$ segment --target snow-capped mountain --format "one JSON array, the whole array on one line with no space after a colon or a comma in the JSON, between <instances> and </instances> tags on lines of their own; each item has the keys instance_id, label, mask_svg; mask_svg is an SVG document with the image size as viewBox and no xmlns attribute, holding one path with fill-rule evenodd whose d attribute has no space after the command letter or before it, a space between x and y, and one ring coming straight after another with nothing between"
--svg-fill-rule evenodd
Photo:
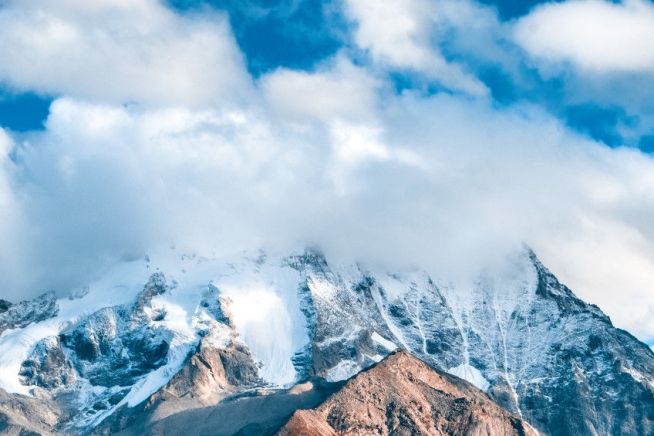
<instances>
[{"instance_id":1,"label":"snow-capped mountain","mask_svg":"<svg viewBox=\"0 0 654 436\"><path fill-rule=\"evenodd\" d=\"M654 352L625 331L616 329L599 309L576 298L526 249L506 271L481 275L470 281L442 281L420 270L391 273L356 263L329 262L318 250L310 249L291 255L277 256L261 252L232 259L207 259L166 250L132 262L120 264L96 281L57 300L52 292L30 302L0 304L0 388L9 393L0 408L7 429L22 428L42 433L109 434L147 420L161 419L187 409L212 405L231 395L256 395L261 390L289 389L309 379L335 383L350 378L400 347L436 368L465 379L489 394L496 402L546 435L654 435ZM18 410L28 411L40 407L43 412L24 422ZM13 412L2 406L11 402Z\"/></svg>"}]
</instances>

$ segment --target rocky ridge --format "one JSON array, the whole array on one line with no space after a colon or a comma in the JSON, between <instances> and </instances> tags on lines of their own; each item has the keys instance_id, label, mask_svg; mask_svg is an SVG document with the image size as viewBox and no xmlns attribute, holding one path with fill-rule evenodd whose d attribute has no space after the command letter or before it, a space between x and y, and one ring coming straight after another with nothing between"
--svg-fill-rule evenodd
<instances>
[{"instance_id":1,"label":"rocky ridge","mask_svg":"<svg viewBox=\"0 0 654 436\"><path fill-rule=\"evenodd\" d=\"M278 436L333 436L344 435L361 436L374 434L384 436L392 435L459 436L493 435L514 436L536 436L536 432L526 423L494 403L489 396L468 382L445 373L440 373L403 350L393 353L371 368L363 371L347 382L345 386L315 409L296 411L288 423L278 432Z\"/></svg>"},{"instance_id":2,"label":"rocky ridge","mask_svg":"<svg viewBox=\"0 0 654 436\"><path fill-rule=\"evenodd\" d=\"M50 291L32 300L23 301L15 305L5 300L0 300L0 336L5 330L19 328L23 328L32 323L37 323L56 316L59 310L56 295L54 291Z\"/></svg>"}]
</instances>

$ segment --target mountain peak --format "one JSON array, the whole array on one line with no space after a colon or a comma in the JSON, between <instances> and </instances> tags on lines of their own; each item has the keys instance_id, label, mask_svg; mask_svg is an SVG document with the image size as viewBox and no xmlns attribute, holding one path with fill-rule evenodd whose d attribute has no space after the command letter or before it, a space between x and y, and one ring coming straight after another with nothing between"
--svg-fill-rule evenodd
<instances>
[{"instance_id":1,"label":"mountain peak","mask_svg":"<svg viewBox=\"0 0 654 436\"><path fill-rule=\"evenodd\" d=\"M487 395L469 383L456 377L437 371L403 349L392 353L379 363L355 376L344 387L315 409L297 411L290 420L279 432L279 436L321 436L378 434L382 435L401 434L424 435L465 435L487 433L509 436L516 435L537 436L536 432L523 421L495 404Z\"/></svg>"}]
</instances>

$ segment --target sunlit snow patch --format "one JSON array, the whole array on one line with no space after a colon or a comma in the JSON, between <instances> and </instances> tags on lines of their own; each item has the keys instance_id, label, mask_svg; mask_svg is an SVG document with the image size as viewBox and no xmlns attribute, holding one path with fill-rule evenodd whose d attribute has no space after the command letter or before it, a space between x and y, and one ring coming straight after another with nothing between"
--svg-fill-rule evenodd
<instances>
[{"instance_id":1,"label":"sunlit snow patch","mask_svg":"<svg viewBox=\"0 0 654 436\"><path fill-rule=\"evenodd\" d=\"M487 391L490 386L490 384L483 376L479 370L468 364L464 363L456 367L448 369L447 372L458 377L463 379L471 383L483 391Z\"/></svg>"}]
</instances>

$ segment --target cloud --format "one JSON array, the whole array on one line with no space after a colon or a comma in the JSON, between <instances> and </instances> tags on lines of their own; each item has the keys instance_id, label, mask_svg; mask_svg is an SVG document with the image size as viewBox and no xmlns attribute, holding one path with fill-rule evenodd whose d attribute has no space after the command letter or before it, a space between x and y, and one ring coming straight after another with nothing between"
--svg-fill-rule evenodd
<instances>
[{"instance_id":1,"label":"cloud","mask_svg":"<svg viewBox=\"0 0 654 436\"><path fill-rule=\"evenodd\" d=\"M654 248L654 228L651 223L654 161L634 150L612 150L567 131L560 123L532 107L498 111L489 102L442 95L426 98L408 94L391 98L359 122L284 119L273 109L153 109L84 103L69 98L55 101L45 131L18 146L15 158L21 174L13 177L13 196L23 212L18 239L10 247L22 246L26 255L11 269L2 267L3 282L23 285L7 295L37 293L50 286L61 292L91 278L115 261L142 255L157 244L174 244L181 249L211 255L261 247L289 250L314 242L336 257L365 259L392 268L425 267L439 277L455 276L497 267L526 241L585 298L603 302L619 324L645 334L652 325L635 323L634 308L617 302L643 295L654 280L649 252ZM629 258L631 268L607 268L598 276L597 265L619 264ZM613 290L622 284L620 295Z\"/></svg>"},{"instance_id":2,"label":"cloud","mask_svg":"<svg viewBox=\"0 0 654 436\"><path fill-rule=\"evenodd\" d=\"M314 72L298 71L281 68L261 78L259 83L266 100L274 109L277 113L286 118L327 120L337 118L357 119L374 113L378 102L377 89L382 85L363 68L357 67L347 58L339 55Z\"/></svg>"},{"instance_id":3,"label":"cloud","mask_svg":"<svg viewBox=\"0 0 654 436\"><path fill-rule=\"evenodd\" d=\"M63 95L114 103L136 102L154 104L204 105L222 103L244 97L248 92L248 80L243 59L224 15L218 14L180 16L174 13L157 0L140 0L128 1L102 0L85 3L72 0L58 1L37 0L29 2L5 1L0 10L0 80L19 90L29 90L48 95Z\"/></svg>"},{"instance_id":4,"label":"cloud","mask_svg":"<svg viewBox=\"0 0 654 436\"><path fill-rule=\"evenodd\" d=\"M555 68L561 64L568 63L585 72L602 74L620 72L654 72L654 41L651 36L654 32L654 6L649 2L641 0L627 0L622 3L614 3L602 0L573 0L560 3L549 3L538 7L525 17L518 20L515 27L515 40L532 56L543 63L543 70Z\"/></svg>"},{"instance_id":5,"label":"cloud","mask_svg":"<svg viewBox=\"0 0 654 436\"><path fill-rule=\"evenodd\" d=\"M394 269L422 266L438 277L464 275L498 267L526 241L550 268L587 301L600 303L618 324L645 338L654 336L651 319L654 239L654 160L635 149L611 148L575 133L537 104L520 102L501 107L476 86L481 82L459 64L444 59L442 44L460 48L467 16L478 40L466 46L471 54L494 48L488 58L503 65L521 62L501 39L505 31L491 10L472 6L456 9L452 3L388 2L381 4L347 0L347 16L356 22L351 39L371 57L363 60L347 46L312 70L276 69L255 80L248 75L224 17L212 11L207 17L176 15L155 1L103 1L91 3L69 2L6 2L0 12L0 48L3 79L28 90L57 93L43 132L9 136L0 131L0 297L17 300L53 288L61 293L95 278L115 262L144 255L154 246L175 244L180 249L210 256L266 247L283 252L316 243L336 257L362 259ZM428 94L421 89L396 93L391 73L404 69L417 70L457 92ZM34 43L49 34L54 31L50 46ZM36 73L22 74L32 61ZM27 32L41 18L46 25ZM168 66L181 68L182 73L169 74ZM51 30L60 24L71 32ZM197 32L208 37L198 43Z\"/></svg>"},{"instance_id":6,"label":"cloud","mask_svg":"<svg viewBox=\"0 0 654 436\"><path fill-rule=\"evenodd\" d=\"M410 70L421 73L450 89L480 96L485 96L489 92L480 80L467 72L461 65L454 62L448 62L440 52L436 44L432 44L433 32L438 23L440 2L431 2L427 0L394 0L382 2L371 0L345 0L345 13L355 24L354 39L355 44L362 49L369 51L374 61L383 67Z\"/></svg>"}]
</instances>

